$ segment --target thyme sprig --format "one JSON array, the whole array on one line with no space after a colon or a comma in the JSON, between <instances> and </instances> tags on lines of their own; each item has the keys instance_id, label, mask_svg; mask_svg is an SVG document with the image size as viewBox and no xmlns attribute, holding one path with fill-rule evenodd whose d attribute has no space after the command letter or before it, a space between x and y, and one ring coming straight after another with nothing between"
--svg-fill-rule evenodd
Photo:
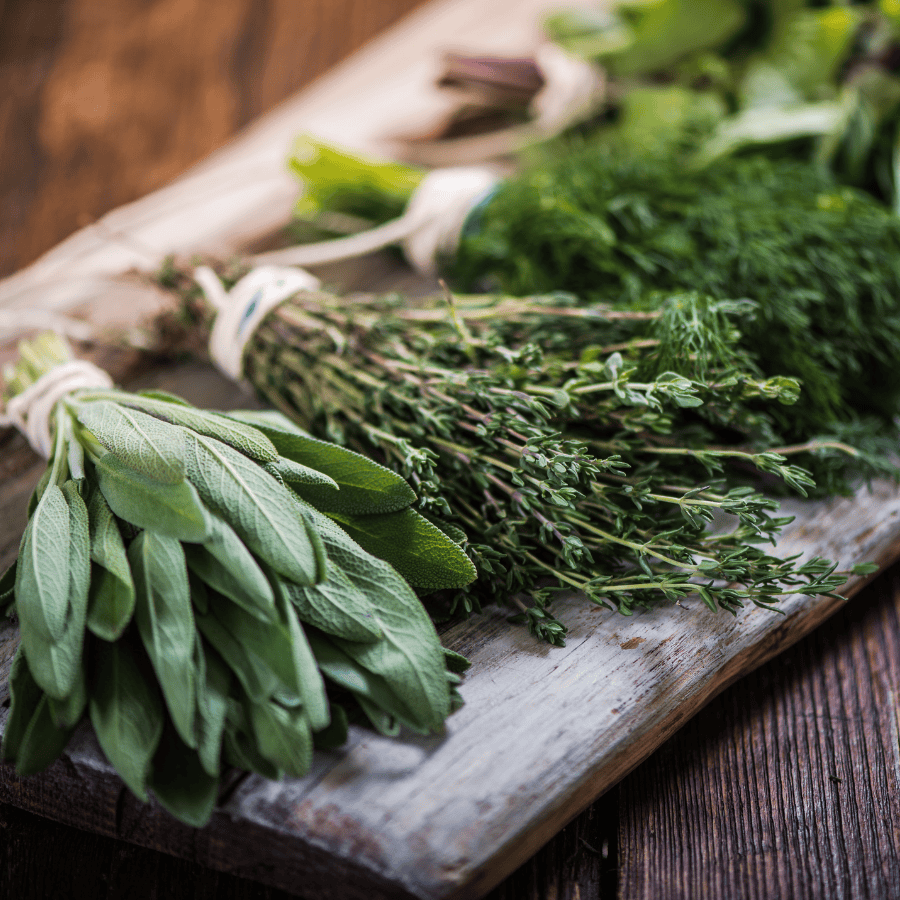
<instances>
[{"instance_id":1,"label":"thyme sprig","mask_svg":"<svg viewBox=\"0 0 900 900\"><path fill-rule=\"evenodd\" d=\"M447 612L472 612L486 602L518 603L519 617L538 638L562 644L566 629L548 609L557 592L579 590L592 602L627 615L637 608L695 597L711 608L734 612L749 603L771 608L789 593L832 594L847 577L826 560L780 559L764 550L791 519L779 516L777 502L756 488L753 478L773 478L804 494L813 484L808 473L789 461L800 449L835 456L847 448L813 442L779 451L771 443L771 406L794 403L800 390L793 378L762 378L743 353L721 337L735 330L738 307L693 294L673 296L656 311L635 313L599 306L577 307L564 295L535 299L439 298L411 309L402 298L340 298L323 292L298 295L267 318L247 347L244 373L263 397L316 434L375 457L411 481L419 500L419 510L462 541L480 576L475 584L448 596ZM678 367L660 371L662 361Z\"/></svg>"}]
</instances>

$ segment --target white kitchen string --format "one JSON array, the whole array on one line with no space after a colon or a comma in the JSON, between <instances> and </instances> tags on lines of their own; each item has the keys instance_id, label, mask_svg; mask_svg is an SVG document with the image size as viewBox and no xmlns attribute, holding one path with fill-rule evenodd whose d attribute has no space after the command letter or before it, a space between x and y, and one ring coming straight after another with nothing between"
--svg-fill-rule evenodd
<instances>
[{"instance_id":1,"label":"white kitchen string","mask_svg":"<svg viewBox=\"0 0 900 900\"><path fill-rule=\"evenodd\" d=\"M586 119L602 105L605 99L605 78L602 71L581 58L568 54L555 44L546 42L536 51L535 60L545 80L545 84L532 100L530 108L533 118L529 126L545 138L557 134L573 123Z\"/></svg>"},{"instance_id":2,"label":"white kitchen string","mask_svg":"<svg viewBox=\"0 0 900 900\"><path fill-rule=\"evenodd\" d=\"M307 266L339 261L356 257L399 243L410 263L423 274L435 275L441 257L452 255L459 243L463 228L470 214L496 187L499 178L488 166L439 168L425 176L414 192L402 216L376 228L342 238L286 248L254 257L254 262L264 264Z\"/></svg>"},{"instance_id":3,"label":"white kitchen string","mask_svg":"<svg viewBox=\"0 0 900 900\"><path fill-rule=\"evenodd\" d=\"M45 458L49 458L52 452L51 417L58 402L75 391L94 388L108 389L113 387L113 382L108 373L86 360L73 360L56 366L19 394L7 402L5 415L0 416L0 424L13 425L23 433L34 450Z\"/></svg>"},{"instance_id":4,"label":"white kitchen string","mask_svg":"<svg viewBox=\"0 0 900 900\"><path fill-rule=\"evenodd\" d=\"M242 366L244 353L249 340L268 313L294 294L306 290L317 290L320 286L319 280L301 269L266 265L254 269L227 291L210 267L202 266L194 270L194 277L210 303L216 307L217 313L210 336L209 350L212 360L223 373L234 380L243 378Z\"/></svg>"}]
</instances>

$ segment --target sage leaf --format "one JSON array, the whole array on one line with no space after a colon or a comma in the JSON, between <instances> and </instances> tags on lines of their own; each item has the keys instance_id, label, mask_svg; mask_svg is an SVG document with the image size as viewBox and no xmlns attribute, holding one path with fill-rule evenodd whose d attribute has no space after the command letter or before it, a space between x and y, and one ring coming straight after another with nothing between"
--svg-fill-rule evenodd
<instances>
[{"instance_id":1,"label":"sage leaf","mask_svg":"<svg viewBox=\"0 0 900 900\"><path fill-rule=\"evenodd\" d=\"M323 473L286 458L280 458L266 465L266 469L279 477L285 482L291 484L317 486L336 491L340 488L331 477Z\"/></svg>"},{"instance_id":2,"label":"sage leaf","mask_svg":"<svg viewBox=\"0 0 900 900\"><path fill-rule=\"evenodd\" d=\"M88 503L88 512L90 524L91 558L96 563L92 575L87 620L87 627L100 638L109 641L116 640L125 629L133 613L135 598L134 586L123 540L114 516L100 490L92 490Z\"/></svg>"},{"instance_id":3,"label":"sage leaf","mask_svg":"<svg viewBox=\"0 0 900 900\"><path fill-rule=\"evenodd\" d=\"M270 583L254 557L231 527L217 515L211 514L211 524L210 535L203 545L189 545L184 548L189 568L212 588L264 621L273 621L275 617L274 596Z\"/></svg>"},{"instance_id":4,"label":"sage leaf","mask_svg":"<svg viewBox=\"0 0 900 900\"><path fill-rule=\"evenodd\" d=\"M135 396L152 400L157 400L177 405L188 407L192 407L192 404L180 397L167 391L160 389L146 389L137 392ZM132 395L123 392L120 402L127 403L128 398Z\"/></svg>"},{"instance_id":5,"label":"sage leaf","mask_svg":"<svg viewBox=\"0 0 900 900\"><path fill-rule=\"evenodd\" d=\"M68 695L62 699L55 699L48 696L48 708L53 721L57 728L64 730L73 728L80 721L86 710L88 697L83 657L80 665L79 665L73 685Z\"/></svg>"},{"instance_id":6,"label":"sage leaf","mask_svg":"<svg viewBox=\"0 0 900 900\"><path fill-rule=\"evenodd\" d=\"M20 747L34 712L43 695L42 691L30 672L23 648L20 644L13 659L9 673L10 711L5 727L0 752L4 760L15 761Z\"/></svg>"},{"instance_id":7,"label":"sage leaf","mask_svg":"<svg viewBox=\"0 0 900 900\"><path fill-rule=\"evenodd\" d=\"M251 705L249 717L260 754L287 774L299 777L307 774L311 765L313 745L310 724L303 708L287 709L272 701Z\"/></svg>"},{"instance_id":8,"label":"sage leaf","mask_svg":"<svg viewBox=\"0 0 900 900\"><path fill-rule=\"evenodd\" d=\"M77 416L79 421L96 439L100 444L131 469L157 481L169 484L176 484L184 479L184 432L161 421L154 417L111 401L94 401L79 403Z\"/></svg>"},{"instance_id":9,"label":"sage leaf","mask_svg":"<svg viewBox=\"0 0 900 900\"><path fill-rule=\"evenodd\" d=\"M329 476L340 487L337 492L320 485L297 483L294 488L302 498L320 510L360 514L385 513L403 509L417 500L414 491L401 476L367 458L345 448L313 438L290 424L282 424L283 417L261 419L258 414L252 414L248 419L270 438L281 456ZM238 413L242 421L248 421L247 413Z\"/></svg>"},{"instance_id":10,"label":"sage leaf","mask_svg":"<svg viewBox=\"0 0 900 900\"><path fill-rule=\"evenodd\" d=\"M111 644L96 642L96 666L89 706L90 718L102 749L125 783L138 798L146 802L148 798L147 785L152 760L162 735L165 715L162 701L154 679L142 671L135 659L134 649L121 640Z\"/></svg>"},{"instance_id":11,"label":"sage leaf","mask_svg":"<svg viewBox=\"0 0 900 900\"><path fill-rule=\"evenodd\" d=\"M401 725L421 734L427 734L436 727L432 724L426 723L410 704L402 691L398 691L390 680L363 667L333 639L324 634L311 635L311 643L322 672L329 680L351 692L375 729L387 736L397 736Z\"/></svg>"},{"instance_id":12,"label":"sage leaf","mask_svg":"<svg viewBox=\"0 0 900 900\"><path fill-rule=\"evenodd\" d=\"M150 785L156 798L165 809L181 821L195 828L202 828L208 823L212 815L218 793L219 779L205 770L196 751L185 744L174 729L166 727L153 760Z\"/></svg>"},{"instance_id":13,"label":"sage leaf","mask_svg":"<svg viewBox=\"0 0 900 900\"><path fill-rule=\"evenodd\" d=\"M412 715L412 722L425 731L438 729L449 714L449 696L442 649L430 618L410 588L398 577L398 587L394 593L382 593L379 597L377 616L384 635L382 640L372 643L359 643L333 637L334 642L365 669L386 679L396 694L402 696Z\"/></svg>"},{"instance_id":14,"label":"sage leaf","mask_svg":"<svg viewBox=\"0 0 900 900\"><path fill-rule=\"evenodd\" d=\"M44 693L34 710L20 744L16 758L16 773L22 776L35 774L43 770L58 758L65 748L72 733L72 728L60 728L55 724L50 708L50 698Z\"/></svg>"},{"instance_id":15,"label":"sage leaf","mask_svg":"<svg viewBox=\"0 0 900 900\"><path fill-rule=\"evenodd\" d=\"M209 516L194 486L186 481L175 484L165 484L154 480L132 470L114 456L107 454L95 462L101 492L115 515L138 528L149 529L181 541L202 542L208 537L210 526Z\"/></svg>"},{"instance_id":16,"label":"sage leaf","mask_svg":"<svg viewBox=\"0 0 900 900\"><path fill-rule=\"evenodd\" d=\"M91 568L90 559L90 527L88 510L80 491L80 485L73 481L67 481L61 488L68 507L70 524L70 539L68 547L69 563L68 619L65 630L78 633L79 647L83 640L83 629L88 606Z\"/></svg>"},{"instance_id":17,"label":"sage leaf","mask_svg":"<svg viewBox=\"0 0 900 900\"><path fill-rule=\"evenodd\" d=\"M34 627L30 592L26 590L20 599L17 584L17 607L24 650L29 660L29 667L36 681L51 698L62 701L72 693L80 672L90 574L90 541L87 509L74 482L69 481L60 491L55 485L48 489L47 494L55 487L66 505L66 514L69 521L67 543L62 545L66 552L53 551L48 546L40 558L42 566L57 566L59 559L65 558L67 581L61 597L54 598L65 610L63 629L57 638L47 638L40 628ZM28 543L36 538L33 531L28 537Z\"/></svg>"},{"instance_id":18,"label":"sage leaf","mask_svg":"<svg viewBox=\"0 0 900 900\"><path fill-rule=\"evenodd\" d=\"M316 731L326 728L330 722L328 702L323 679L303 628L293 608L283 593L279 592L277 599L280 614L287 627L290 638L294 670L297 674L296 693L304 706L309 725Z\"/></svg>"},{"instance_id":19,"label":"sage leaf","mask_svg":"<svg viewBox=\"0 0 900 900\"><path fill-rule=\"evenodd\" d=\"M333 512L328 513L360 546L374 556L389 563L413 586L429 592L449 588L460 588L470 583L477 575L473 563L455 541L412 509L405 509L398 512L374 515L356 516Z\"/></svg>"},{"instance_id":20,"label":"sage leaf","mask_svg":"<svg viewBox=\"0 0 900 900\"><path fill-rule=\"evenodd\" d=\"M163 421L184 427L194 432L217 440L227 444L253 460L262 463L275 462L278 458L278 452L270 440L258 429L249 424L234 420L224 415L194 407L183 402L175 403L170 399L160 399L146 395L131 395L123 394L120 402L127 406L135 407Z\"/></svg>"},{"instance_id":21,"label":"sage leaf","mask_svg":"<svg viewBox=\"0 0 900 900\"><path fill-rule=\"evenodd\" d=\"M255 653L249 652L240 639L231 633L216 616L211 613L196 615L196 623L203 636L221 656L229 668L235 675L252 702L262 702L272 696L282 686L283 682L268 664L265 657L261 658ZM245 613L246 617L255 622L260 621Z\"/></svg>"},{"instance_id":22,"label":"sage leaf","mask_svg":"<svg viewBox=\"0 0 900 900\"><path fill-rule=\"evenodd\" d=\"M241 704L229 702L229 715L223 735L223 757L229 764L245 770L255 772L262 776L271 780L276 780L281 777L282 773L278 766L269 761L259 753L255 740L251 738L246 721L246 717L241 710L240 721L244 727L238 725L233 712L235 706L239 708Z\"/></svg>"},{"instance_id":23,"label":"sage leaf","mask_svg":"<svg viewBox=\"0 0 900 900\"><path fill-rule=\"evenodd\" d=\"M206 647L198 634L195 641L195 660L197 675L197 712L198 754L202 766L209 775L219 775L221 760L222 738L226 720L228 695L232 679L229 669L216 652Z\"/></svg>"},{"instance_id":24,"label":"sage leaf","mask_svg":"<svg viewBox=\"0 0 900 900\"><path fill-rule=\"evenodd\" d=\"M69 578L69 554L60 552L60 548L68 548L70 539L69 507L59 485L51 484L46 488L27 526L20 551L16 575L15 593L18 613L24 640L26 634L38 635L45 641L59 640L64 633L68 606Z\"/></svg>"},{"instance_id":25,"label":"sage leaf","mask_svg":"<svg viewBox=\"0 0 900 900\"><path fill-rule=\"evenodd\" d=\"M370 597L384 590L394 590L396 583L396 572L385 577L386 567L365 551L327 517L314 511L312 520L325 545L328 558L327 576L320 584L304 587L288 584L284 587L302 620L330 634L356 641L370 641L378 639L383 635Z\"/></svg>"},{"instance_id":26,"label":"sage leaf","mask_svg":"<svg viewBox=\"0 0 900 900\"><path fill-rule=\"evenodd\" d=\"M301 698L305 689L301 682L304 666L303 649L294 644L297 636L293 628L293 620L288 619L286 606L279 610L279 619L271 623L263 622L233 603L224 600L211 609L211 617L239 647L239 655L227 640L220 646L223 637L214 629L208 632L209 622L198 617L198 622L204 634L235 672L253 702L260 702L272 696L280 689ZM251 677L246 678L248 667Z\"/></svg>"},{"instance_id":27,"label":"sage leaf","mask_svg":"<svg viewBox=\"0 0 900 900\"><path fill-rule=\"evenodd\" d=\"M196 748L197 742L195 730L196 696L194 649L196 637L185 557L180 543L176 540L144 530L131 544L128 555L134 577L136 592L135 618L140 636L155 671L174 726L187 745Z\"/></svg>"},{"instance_id":28,"label":"sage leaf","mask_svg":"<svg viewBox=\"0 0 900 900\"><path fill-rule=\"evenodd\" d=\"M186 437L188 474L204 500L227 521L250 548L280 574L300 584L313 584L320 576L320 565L304 519L298 512L289 491L257 465L227 445L201 435L190 434Z\"/></svg>"}]
</instances>

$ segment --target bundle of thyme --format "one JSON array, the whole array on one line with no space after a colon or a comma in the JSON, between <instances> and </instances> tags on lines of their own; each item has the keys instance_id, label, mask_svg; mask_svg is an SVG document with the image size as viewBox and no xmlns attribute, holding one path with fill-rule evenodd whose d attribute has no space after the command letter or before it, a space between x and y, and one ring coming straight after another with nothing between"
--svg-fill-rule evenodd
<instances>
[{"instance_id":1,"label":"bundle of thyme","mask_svg":"<svg viewBox=\"0 0 900 900\"><path fill-rule=\"evenodd\" d=\"M458 546L409 507L415 496L402 478L365 458L309 437L278 415L258 413L228 416L199 409L169 395L83 386L44 407L53 423L49 465L35 492L18 559L0 581L0 603L17 613L22 639L9 676L12 704L1 752L23 775L39 771L60 755L78 721L88 717L107 756L135 796L147 801L149 789L174 816L196 827L207 823L216 800L223 766L231 764L274 778L308 772L314 745L337 746L346 736L348 714L359 713L386 734L403 725L424 733L438 729L459 700L454 688L466 660L443 650L431 622L408 583L390 566L355 542L349 533L364 534L371 547L405 536L407 555L431 589L465 585L475 572ZM21 347L22 359L5 374L8 397L28 397L32 405L23 424L29 429L44 397L56 399L53 377L76 372L65 345L51 334Z\"/></svg>"},{"instance_id":2,"label":"bundle of thyme","mask_svg":"<svg viewBox=\"0 0 900 900\"><path fill-rule=\"evenodd\" d=\"M474 584L447 597L449 612L477 610L483 602L515 602L534 635L561 644L566 630L548 608L556 592L578 590L590 601L627 615L638 607L695 596L711 608L734 612L748 602L771 607L786 593L828 594L846 579L824 560L780 560L761 549L790 520L777 516L777 503L753 487L759 475L803 492L812 484L807 473L789 462L789 455L807 450L854 453L850 448L806 445L780 449L764 447L772 407L797 400L797 383L788 377L761 378L732 343L745 305L689 294L670 297L660 311L618 311L602 306L578 307L569 295L527 299L466 297L410 308L402 298L339 297L323 292L299 293L268 316L246 347L243 372L261 396L315 434L370 455L410 480L419 498L419 509L464 543L480 577ZM725 527L709 530L718 513L727 513ZM716 445L712 437L727 434L732 443Z\"/></svg>"}]
</instances>

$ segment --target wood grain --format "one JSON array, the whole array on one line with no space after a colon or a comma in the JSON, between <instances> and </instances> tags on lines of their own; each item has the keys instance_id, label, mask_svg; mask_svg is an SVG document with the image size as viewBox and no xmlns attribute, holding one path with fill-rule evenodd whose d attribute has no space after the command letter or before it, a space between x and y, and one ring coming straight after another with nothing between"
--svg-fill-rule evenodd
<instances>
[{"instance_id":1,"label":"wood grain","mask_svg":"<svg viewBox=\"0 0 900 900\"><path fill-rule=\"evenodd\" d=\"M419 0L191 0L20 0L0 5L0 129L5 147L0 179L0 275L13 272L108 211L164 185L226 142L236 131L321 74L423 1Z\"/></svg>"},{"instance_id":2,"label":"wood grain","mask_svg":"<svg viewBox=\"0 0 900 900\"><path fill-rule=\"evenodd\" d=\"M893 568L795 650L750 675L686 726L621 787L620 874L623 900L716 897L768 898L773 896L835 898L900 896L900 760L898 756L898 687L900 683L900 570Z\"/></svg>"}]
</instances>

